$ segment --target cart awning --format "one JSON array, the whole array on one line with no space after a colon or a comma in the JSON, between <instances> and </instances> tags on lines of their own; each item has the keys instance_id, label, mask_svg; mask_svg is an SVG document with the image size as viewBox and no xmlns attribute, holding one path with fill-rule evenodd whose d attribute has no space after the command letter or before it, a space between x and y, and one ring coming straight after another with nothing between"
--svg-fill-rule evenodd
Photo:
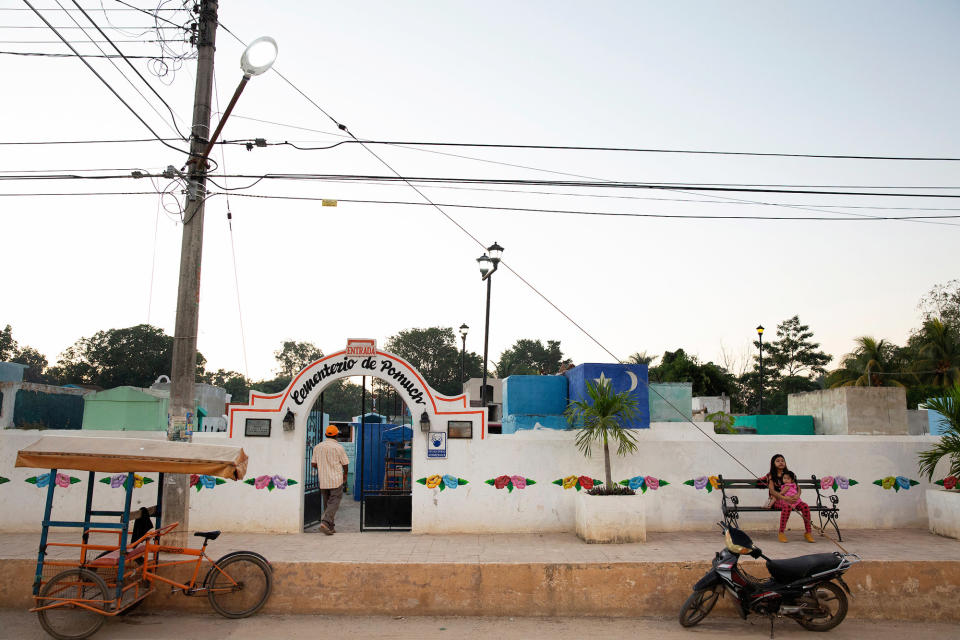
<instances>
[{"instance_id":1,"label":"cart awning","mask_svg":"<svg viewBox=\"0 0 960 640\"><path fill-rule=\"evenodd\" d=\"M241 447L125 438L45 436L18 452L15 467L82 470L111 473L124 472L152 472L202 474L237 480L242 479L246 472L248 458Z\"/></svg>"}]
</instances>

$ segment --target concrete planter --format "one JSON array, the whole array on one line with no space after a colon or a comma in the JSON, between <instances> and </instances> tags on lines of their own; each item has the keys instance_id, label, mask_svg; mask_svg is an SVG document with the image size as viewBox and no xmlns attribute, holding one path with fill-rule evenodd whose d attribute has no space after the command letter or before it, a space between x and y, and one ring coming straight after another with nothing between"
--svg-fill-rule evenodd
<instances>
[{"instance_id":1,"label":"concrete planter","mask_svg":"<svg viewBox=\"0 0 960 640\"><path fill-rule=\"evenodd\" d=\"M576 497L576 534L587 543L621 543L646 541L646 527L644 501L637 496L593 496L581 491Z\"/></svg>"},{"instance_id":2,"label":"concrete planter","mask_svg":"<svg viewBox=\"0 0 960 640\"><path fill-rule=\"evenodd\" d=\"M960 492L930 489L926 491L926 498L930 532L960 540Z\"/></svg>"}]
</instances>

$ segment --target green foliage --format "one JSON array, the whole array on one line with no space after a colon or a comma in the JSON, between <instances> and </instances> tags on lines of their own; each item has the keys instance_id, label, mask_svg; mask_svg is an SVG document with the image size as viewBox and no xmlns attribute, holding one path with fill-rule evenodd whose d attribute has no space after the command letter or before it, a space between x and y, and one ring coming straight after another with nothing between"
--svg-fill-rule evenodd
<instances>
[{"instance_id":1,"label":"green foliage","mask_svg":"<svg viewBox=\"0 0 960 640\"><path fill-rule=\"evenodd\" d=\"M829 387L850 386L905 386L900 379L905 366L903 359L903 351L896 345L883 339L878 340L869 336L862 336L855 339L855 350L843 357L840 367L828 376L827 383Z\"/></svg>"},{"instance_id":2,"label":"green foliage","mask_svg":"<svg viewBox=\"0 0 960 640\"><path fill-rule=\"evenodd\" d=\"M918 356L913 366L914 370L918 372L921 378L936 386L948 386L960 383L960 332L936 318L925 322L920 333L922 342L919 347Z\"/></svg>"},{"instance_id":3,"label":"green foliage","mask_svg":"<svg viewBox=\"0 0 960 640\"><path fill-rule=\"evenodd\" d=\"M778 377L808 377L826 374L825 366L834 358L819 350L819 344L812 341L813 335L808 326L800 323L799 317L795 315L779 324L777 328L777 340L764 345L764 360L769 359L771 367ZM759 340L755 345L759 348Z\"/></svg>"},{"instance_id":4,"label":"green foliage","mask_svg":"<svg viewBox=\"0 0 960 640\"><path fill-rule=\"evenodd\" d=\"M605 468L605 483L608 489L613 489L614 485L612 478L609 449L609 441L614 440L617 445L617 454L621 456L637 451L636 436L632 431L624 428L622 424L629 423L635 416L638 409L638 402L627 392L615 393L609 381L605 381L601 384L588 380L586 388L588 400L578 400L570 402L565 412L568 422L572 425L582 425L582 429L575 438L576 447L586 456L590 456L593 443L598 442L603 445Z\"/></svg>"},{"instance_id":5,"label":"green foliage","mask_svg":"<svg viewBox=\"0 0 960 640\"><path fill-rule=\"evenodd\" d=\"M59 384L83 384L109 388L126 385L148 388L161 375L170 375L174 338L165 334L162 329L146 324L140 324L132 327L99 331L92 336L80 339L61 354L56 367L52 367L50 372ZM203 379L205 359L198 351L197 356L197 378Z\"/></svg>"},{"instance_id":6,"label":"green foliage","mask_svg":"<svg viewBox=\"0 0 960 640\"><path fill-rule=\"evenodd\" d=\"M707 396L734 395L737 391L736 379L726 369L712 362L701 364L697 357L687 355L682 348L672 352L666 351L662 357L659 365L649 368L649 376L651 381L660 382L691 382L694 396Z\"/></svg>"},{"instance_id":7,"label":"green foliage","mask_svg":"<svg viewBox=\"0 0 960 640\"><path fill-rule=\"evenodd\" d=\"M223 388L230 394L232 403L247 403L251 383L244 375L234 371L220 369L215 372L206 372L200 381Z\"/></svg>"},{"instance_id":8,"label":"green foliage","mask_svg":"<svg viewBox=\"0 0 960 640\"><path fill-rule=\"evenodd\" d=\"M953 279L944 284L937 284L919 301L918 308L921 312L924 321L938 319L945 325L955 332L960 332L960 280Z\"/></svg>"},{"instance_id":9,"label":"green foliage","mask_svg":"<svg viewBox=\"0 0 960 640\"><path fill-rule=\"evenodd\" d=\"M282 343L282 348L274 352L274 356L279 365L276 371L281 376L293 377L314 361L323 357L322 351L312 343L287 340Z\"/></svg>"},{"instance_id":10,"label":"green foliage","mask_svg":"<svg viewBox=\"0 0 960 640\"><path fill-rule=\"evenodd\" d=\"M559 341L548 340L545 347L541 340L519 339L509 348L501 353L500 357L495 366L495 377L502 379L512 375L549 375L558 373L563 359Z\"/></svg>"},{"instance_id":11,"label":"green foliage","mask_svg":"<svg viewBox=\"0 0 960 640\"><path fill-rule=\"evenodd\" d=\"M640 352L636 352L627 357L625 364L643 364L652 365L660 357L655 355L649 355L645 350Z\"/></svg>"},{"instance_id":12,"label":"green foliage","mask_svg":"<svg viewBox=\"0 0 960 640\"><path fill-rule=\"evenodd\" d=\"M23 379L28 382L43 383L48 381L45 371L48 365L48 359L37 350L29 346L20 347L13 337L11 325L7 324L0 334L0 362L12 362L27 365L23 373Z\"/></svg>"},{"instance_id":13,"label":"green foliage","mask_svg":"<svg viewBox=\"0 0 960 640\"><path fill-rule=\"evenodd\" d=\"M734 416L723 411L717 411L704 416L707 421L713 422L715 433L728 434L735 434L736 432L733 426L736 420Z\"/></svg>"},{"instance_id":14,"label":"green foliage","mask_svg":"<svg viewBox=\"0 0 960 640\"><path fill-rule=\"evenodd\" d=\"M429 328L413 328L401 331L387 340L385 350L402 358L421 373L432 388L444 395L457 395L462 393L462 382L460 378L460 348L452 327L431 327ZM468 351L465 357L465 379L482 376L482 357Z\"/></svg>"},{"instance_id":15,"label":"green foliage","mask_svg":"<svg viewBox=\"0 0 960 640\"><path fill-rule=\"evenodd\" d=\"M947 389L943 397L933 398L926 403L927 408L938 412L943 415L947 422L947 430L940 438L939 443L929 450L921 452L919 466L920 473L927 476L928 481L932 481L937 464L945 457L949 460L949 475L960 476L960 383Z\"/></svg>"}]
</instances>

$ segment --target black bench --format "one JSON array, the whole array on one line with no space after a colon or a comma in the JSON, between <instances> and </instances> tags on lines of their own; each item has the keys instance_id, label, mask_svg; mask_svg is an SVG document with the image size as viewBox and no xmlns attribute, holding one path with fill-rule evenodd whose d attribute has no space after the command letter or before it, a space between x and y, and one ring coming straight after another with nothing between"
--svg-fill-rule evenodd
<instances>
[{"instance_id":1,"label":"black bench","mask_svg":"<svg viewBox=\"0 0 960 640\"><path fill-rule=\"evenodd\" d=\"M728 526L737 527L741 512L766 512L779 514L781 510L762 506L741 506L739 497L735 495L728 495L727 491L751 489L764 491L764 505L769 496L767 484L759 482L757 478L747 479L726 479L721 474L718 478L719 487L722 493L722 512L724 520ZM838 535L838 540L842 542L842 537L837 522L839 515L838 503L839 499L836 494L822 495L820 480L815 476L811 476L809 480L797 478L798 488L807 493L801 495L801 500L808 504L812 515L815 511L818 514L821 532L828 524L833 526ZM812 504L809 499L810 491L816 494L816 504ZM824 504L825 497L829 500L829 504Z\"/></svg>"}]
</instances>

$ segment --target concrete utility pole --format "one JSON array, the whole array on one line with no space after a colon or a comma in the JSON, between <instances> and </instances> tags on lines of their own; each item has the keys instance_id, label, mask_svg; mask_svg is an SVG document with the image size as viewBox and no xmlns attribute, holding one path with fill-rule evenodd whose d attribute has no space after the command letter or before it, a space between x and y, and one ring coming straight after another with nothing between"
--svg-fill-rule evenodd
<instances>
[{"instance_id":1,"label":"concrete utility pole","mask_svg":"<svg viewBox=\"0 0 960 640\"><path fill-rule=\"evenodd\" d=\"M172 425L183 424L188 414L196 414L195 387L200 281L207 172L206 161L203 157L210 133L211 108L218 0L201 0L197 39L198 57L190 151L188 192L184 214L173 357L171 371L171 394L169 406L169 415ZM189 527L189 483L185 474L167 474L164 480L162 514L164 524L180 521L178 541L184 541ZM190 438L171 429L168 433L168 439Z\"/></svg>"}]
</instances>

